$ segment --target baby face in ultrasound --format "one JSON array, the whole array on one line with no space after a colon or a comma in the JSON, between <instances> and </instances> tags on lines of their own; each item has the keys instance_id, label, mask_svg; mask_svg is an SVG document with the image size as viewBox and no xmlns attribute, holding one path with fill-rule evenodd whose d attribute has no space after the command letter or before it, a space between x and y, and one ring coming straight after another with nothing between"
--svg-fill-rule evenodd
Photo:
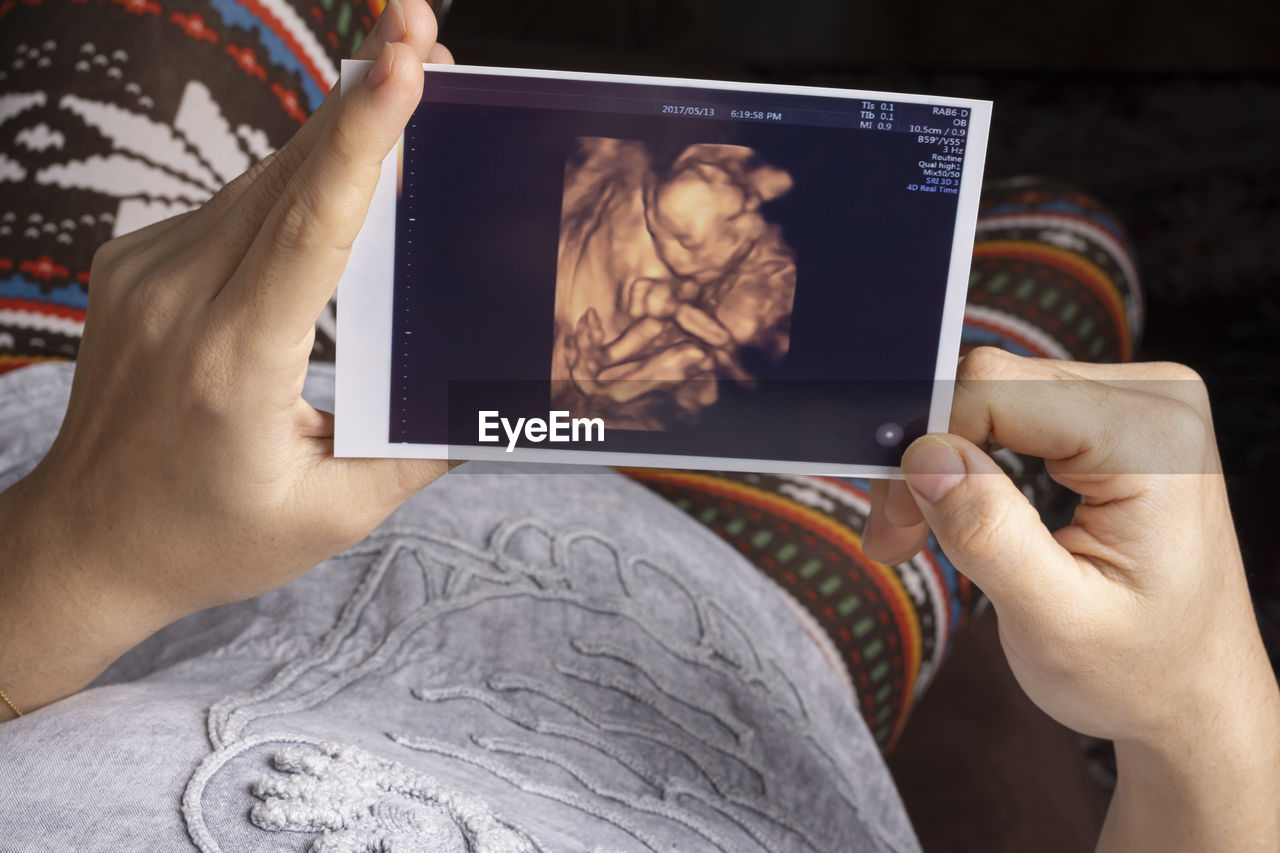
<instances>
[{"instance_id":1,"label":"baby face in ultrasound","mask_svg":"<svg viewBox=\"0 0 1280 853\"><path fill-rule=\"evenodd\" d=\"M751 385L755 379L742 363L743 349L754 348L777 360L787 354L796 276L794 257L778 226L764 220L760 205L791 190L790 174L761 162L751 147L702 144L689 146L659 175L643 142L594 137L579 139L579 150L566 164L556 288L552 408L570 410L575 416L602 417L609 428L661 430L678 421L696 421L700 413L718 399L721 378Z\"/></svg>"}]
</instances>

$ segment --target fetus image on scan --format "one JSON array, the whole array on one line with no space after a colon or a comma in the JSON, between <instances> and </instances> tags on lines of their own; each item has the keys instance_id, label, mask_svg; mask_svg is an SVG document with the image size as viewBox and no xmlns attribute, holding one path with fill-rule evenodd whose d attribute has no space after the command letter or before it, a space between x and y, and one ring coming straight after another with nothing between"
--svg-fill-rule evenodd
<instances>
[{"instance_id":1,"label":"fetus image on scan","mask_svg":"<svg viewBox=\"0 0 1280 853\"><path fill-rule=\"evenodd\" d=\"M579 139L579 149L566 160L555 301L554 346L551 371L553 409L569 410L574 416L601 417L609 429L663 430L679 422L693 422L718 399L721 380L753 385L754 378L742 363L742 352L750 347L776 360L786 356L796 280L795 258L778 225L769 223L760 213L761 204L789 192L794 182L787 172L762 162L751 147L699 143L685 148L667 168L657 167L643 142L595 137Z\"/></svg>"}]
</instances>

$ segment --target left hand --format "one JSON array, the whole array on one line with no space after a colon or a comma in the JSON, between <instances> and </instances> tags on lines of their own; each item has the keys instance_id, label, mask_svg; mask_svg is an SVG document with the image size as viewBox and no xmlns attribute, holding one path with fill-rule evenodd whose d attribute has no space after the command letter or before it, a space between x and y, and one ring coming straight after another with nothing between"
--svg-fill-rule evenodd
<instances>
[{"instance_id":1,"label":"left hand","mask_svg":"<svg viewBox=\"0 0 1280 853\"><path fill-rule=\"evenodd\" d=\"M27 710L79 689L119 654L158 628L200 609L254 596L282 585L365 536L403 501L447 470L444 461L339 459L332 456L333 416L315 410L300 397L318 317L339 280L384 163L421 98L424 58L452 61L436 42L436 23L426 0L393 0L356 57L376 60L364 82L332 94L284 148L228 185L200 209L110 241L95 254L85 330L65 421L50 451L31 475L0 496L0 620L9 636L24 636L0 649L0 676L11 698Z\"/></svg>"}]
</instances>

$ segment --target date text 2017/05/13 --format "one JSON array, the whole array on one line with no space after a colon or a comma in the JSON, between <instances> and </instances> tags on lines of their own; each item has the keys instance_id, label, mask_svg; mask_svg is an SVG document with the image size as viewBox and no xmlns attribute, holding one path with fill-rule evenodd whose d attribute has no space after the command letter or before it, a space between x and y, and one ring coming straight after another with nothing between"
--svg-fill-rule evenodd
<instances>
[{"instance_id":1,"label":"date text 2017/05/13","mask_svg":"<svg viewBox=\"0 0 1280 853\"><path fill-rule=\"evenodd\" d=\"M674 115L705 118L722 118L726 116L731 119L741 119L765 121L783 121L784 116L783 112L775 110L767 110L718 107L709 105L696 105L662 104L659 108L659 113L665 115Z\"/></svg>"},{"instance_id":2,"label":"date text 2017/05/13","mask_svg":"<svg viewBox=\"0 0 1280 853\"><path fill-rule=\"evenodd\" d=\"M716 107L705 105L695 105L661 104L659 112L664 115L676 115L709 118L716 117Z\"/></svg>"}]
</instances>

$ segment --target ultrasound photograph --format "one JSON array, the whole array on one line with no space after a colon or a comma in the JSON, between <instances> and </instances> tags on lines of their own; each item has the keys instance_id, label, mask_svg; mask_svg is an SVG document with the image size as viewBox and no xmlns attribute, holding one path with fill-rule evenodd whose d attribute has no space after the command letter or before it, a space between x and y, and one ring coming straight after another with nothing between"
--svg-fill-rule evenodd
<instances>
[{"instance_id":1,"label":"ultrasound photograph","mask_svg":"<svg viewBox=\"0 0 1280 853\"><path fill-rule=\"evenodd\" d=\"M796 264L779 226L766 220L760 205L792 190L792 175L763 162L752 148L738 145L696 144L687 147L659 174L644 141L583 137L566 164L555 294L555 340L551 369L553 408L602 419L614 429L662 430L674 419L696 423L702 410L717 402L719 381L729 380L751 387L755 378L739 357L744 347L757 348L776 360L785 357L790 345L790 321L796 286Z\"/></svg>"},{"instance_id":2,"label":"ultrasound photograph","mask_svg":"<svg viewBox=\"0 0 1280 853\"><path fill-rule=\"evenodd\" d=\"M428 81L422 105L405 130L402 178L395 194L395 244L385 440L394 444L556 450L605 452L643 458L773 460L886 467L896 465L903 446L925 430L931 406L957 210L956 195L911 192L925 148L912 135L868 132L844 122L854 102L796 98L770 104L844 109L836 123L733 122L722 104L696 106L675 116L661 104L728 97L724 93L684 96L676 89L551 78L513 82L498 76L453 73ZM603 440L557 442L528 431L496 443L484 423L551 422L552 413L603 424ZM733 92L734 103L753 108L766 97Z\"/></svg>"}]
</instances>

